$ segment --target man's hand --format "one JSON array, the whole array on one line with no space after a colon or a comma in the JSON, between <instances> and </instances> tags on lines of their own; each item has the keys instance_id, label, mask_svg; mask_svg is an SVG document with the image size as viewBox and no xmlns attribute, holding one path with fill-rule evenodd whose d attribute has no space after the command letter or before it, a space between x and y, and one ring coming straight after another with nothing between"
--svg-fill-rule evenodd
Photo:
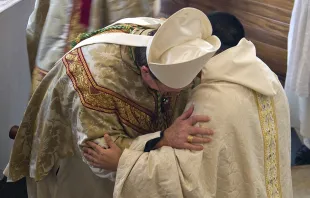
<instances>
[{"instance_id":1,"label":"man's hand","mask_svg":"<svg viewBox=\"0 0 310 198\"><path fill-rule=\"evenodd\" d=\"M105 149L98 145L92 142L86 142L87 145L91 147L92 148L88 148L84 147L83 150L83 154L85 158L89 161L90 165L97 168L101 168L107 170L116 171L117 169L119 160L122 153L121 149L114 143L108 134L107 133L104 137L106 142L109 147L109 148Z\"/></svg>"},{"instance_id":2,"label":"man's hand","mask_svg":"<svg viewBox=\"0 0 310 198\"><path fill-rule=\"evenodd\" d=\"M200 150L203 150L203 145L196 145L210 142L212 138L206 137L198 137L194 135L212 135L213 131L210 129L195 127L194 125L199 122L207 122L211 119L207 116L203 116L197 115L191 116L194 110L194 106L193 105L178 118L175 121L169 128L165 130L163 139L156 145L156 148L159 148L163 146L169 146L178 149ZM191 142L188 141L189 137L191 138Z\"/></svg>"}]
</instances>

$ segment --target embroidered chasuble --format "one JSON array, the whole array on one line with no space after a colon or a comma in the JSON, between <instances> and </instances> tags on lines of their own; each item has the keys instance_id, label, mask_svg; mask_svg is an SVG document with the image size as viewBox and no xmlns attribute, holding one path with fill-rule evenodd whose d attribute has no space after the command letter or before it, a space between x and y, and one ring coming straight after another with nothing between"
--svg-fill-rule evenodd
<instances>
[{"instance_id":1,"label":"embroidered chasuble","mask_svg":"<svg viewBox=\"0 0 310 198\"><path fill-rule=\"evenodd\" d=\"M156 91L149 88L144 84L140 75L140 70L135 63L135 56L133 47L102 43L89 45L73 50L56 63L52 70L48 73L34 93L29 103L15 140L7 173L13 182L27 176L28 196L42 198L77 197L112 197L114 184L110 180L115 180L115 172L108 171L88 166L87 161L83 158L81 148L85 141L91 140L102 146L106 146L103 136L107 132L121 149L129 148L134 138L146 134L150 134L149 139L159 136L159 131L166 129L184 110L190 90L185 90L177 95L168 95L162 96ZM122 24L108 30L96 31L95 34L102 34L113 31L135 34L149 34L152 30L134 25ZM161 101L169 101L163 111Z\"/></svg>"}]
</instances>

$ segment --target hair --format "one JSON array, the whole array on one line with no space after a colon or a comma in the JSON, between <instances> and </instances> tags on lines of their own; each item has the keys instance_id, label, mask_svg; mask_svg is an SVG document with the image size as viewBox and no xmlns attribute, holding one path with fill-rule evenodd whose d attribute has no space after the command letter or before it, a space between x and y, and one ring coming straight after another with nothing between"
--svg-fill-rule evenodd
<instances>
[{"instance_id":1,"label":"hair","mask_svg":"<svg viewBox=\"0 0 310 198\"><path fill-rule=\"evenodd\" d=\"M135 63L140 69L142 66L146 66L148 67L146 52L146 47L135 47L133 50L134 55L135 59ZM154 36L157 30L154 30L150 32L149 31L148 36ZM153 79L157 80L156 76L151 72L150 73L153 78Z\"/></svg>"},{"instance_id":2,"label":"hair","mask_svg":"<svg viewBox=\"0 0 310 198\"><path fill-rule=\"evenodd\" d=\"M222 12L214 12L208 15L207 15L211 23L213 30L213 35L217 36L221 41L222 44L220 49L219 50L220 52L237 45L241 39L245 37L245 32L243 26L239 20L233 15L228 13Z\"/></svg>"},{"instance_id":3,"label":"hair","mask_svg":"<svg viewBox=\"0 0 310 198\"><path fill-rule=\"evenodd\" d=\"M135 47L133 50L134 55L135 59L135 63L139 68L143 66L148 66L146 54L146 47Z\"/></svg>"}]
</instances>

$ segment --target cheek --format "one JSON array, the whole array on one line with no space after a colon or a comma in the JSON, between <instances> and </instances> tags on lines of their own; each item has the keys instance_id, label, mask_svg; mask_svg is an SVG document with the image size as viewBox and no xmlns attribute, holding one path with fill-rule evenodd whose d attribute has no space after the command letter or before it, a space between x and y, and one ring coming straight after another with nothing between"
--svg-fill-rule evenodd
<instances>
[{"instance_id":1,"label":"cheek","mask_svg":"<svg viewBox=\"0 0 310 198\"><path fill-rule=\"evenodd\" d=\"M159 89L157 85L153 83L149 83L148 86L152 89L159 91Z\"/></svg>"}]
</instances>

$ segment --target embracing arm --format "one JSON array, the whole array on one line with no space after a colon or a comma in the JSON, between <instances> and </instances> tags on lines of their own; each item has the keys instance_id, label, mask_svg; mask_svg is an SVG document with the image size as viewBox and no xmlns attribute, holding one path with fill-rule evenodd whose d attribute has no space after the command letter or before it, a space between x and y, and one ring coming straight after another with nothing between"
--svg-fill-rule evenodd
<instances>
[{"instance_id":1,"label":"embracing arm","mask_svg":"<svg viewBox=\"0 0 310 198\"><path fill-rule=\"evenodd\" d=\"M146 150L146 147L153 148L151 147L158 148L165 146L168 146L174 148L196 150L198 151L203 149L203 145L197 145L197 143L208 143L211 139L208 137L200 137L194 136L199 134L202 135L211 135L213 134L212 130L205 128L201 128L193 126L198 122L205 122L209 121L208 116L190 116L193 112L194 108L192 106L175 121L165 132L166 133L161 132L161 136L162 137L158 138L158 133L153 133L145 135L140 136L133 140L134 145L129 148L142 152ZM86 143L93 149L87 148L83 149L84 153L84 157L88 160L91 165L95 167L113 171L116 171L118 165L119 159L122 153L121 149L115 144L109 135L105 135L104 138L108 145L105 149L91 142ZM192 136L192 142L188 142L188 136Z\"/></svg>"},{"instance_id":2,"label":"embracing arm","mask_svg":"<svg viewBox=\"0 0 310 198\"><path fill-rule=\"evenodd\" d=\"M201 186L206 182L205 177L201 177L207 172L209 175L208 182L215 184L214 180L217 167L215 164L217 163L217 157L219 150L219 144L212 141L210 144L204 145L204 151L193 151L181 149L176 149L165 146L159 149L148 152L144 152L135 146L139 144L135 140L130 148L131 149L125 149L118 163L116 182L114 192L114 196L117 198L132 197L155 197L153 198L166 197L176 198L183 197L198 198L206 196L205 188ZM214 159L214 163L210 163L206 170L204 166L207 162L205 156L207 151L210 158Z\"/></svg>"},{"instance_id":3,"label":"embracing arm","mask_svg":"<svg viewBox=\"0 0 310 198\"><path fill-rule=\"evenodd\" d=\"M195 151L180 149L176 149L165 146L159 149L148 152L141 151L136 145L139 145L138 140L133 142L130 148L124 150L118 164L116 182L114 190L114 197L118 198L131 197L141 198L144 197L152 197L156 198L165 197L173 198L186 197L190 198L211 197L213 196L216 190L216 176L218 165L218 159L219 153L223 144L219 142L218 134L219 135L226 130L216 127L215 138L214 136L213 141L208 144L200 145L205 149L201 151ZM214 129L218 123L214 122L210 122L206 127Z\"/></svg>"},{"instance_id":4,"label":"embracing arm","mask_svg":"<svg viewBox=\"0 0 310 198\"><path fill-rule=\"evenodd\" d=\"M97 145L101 148L108 148L107 142L104 137L105 133L109 135L112 142L116 144L121 153L125 148L129 148L133 140L127 133L131 132L133 136L135 131L126 131L122 123L120 123L118 118L116 114L107 113L101 112L86 108L77 101L76 108L77 109L73 115L72 120L73 126L77 127L72 129L76 137L77 148L84 162L88 164L93 172L99 177L108 178L114 181L115 177L114 170L109 170L101 168L97 168L87 161L83 153L86 149L93 150L89 148L93 145Z\"/></svg>"}]
</instances>

